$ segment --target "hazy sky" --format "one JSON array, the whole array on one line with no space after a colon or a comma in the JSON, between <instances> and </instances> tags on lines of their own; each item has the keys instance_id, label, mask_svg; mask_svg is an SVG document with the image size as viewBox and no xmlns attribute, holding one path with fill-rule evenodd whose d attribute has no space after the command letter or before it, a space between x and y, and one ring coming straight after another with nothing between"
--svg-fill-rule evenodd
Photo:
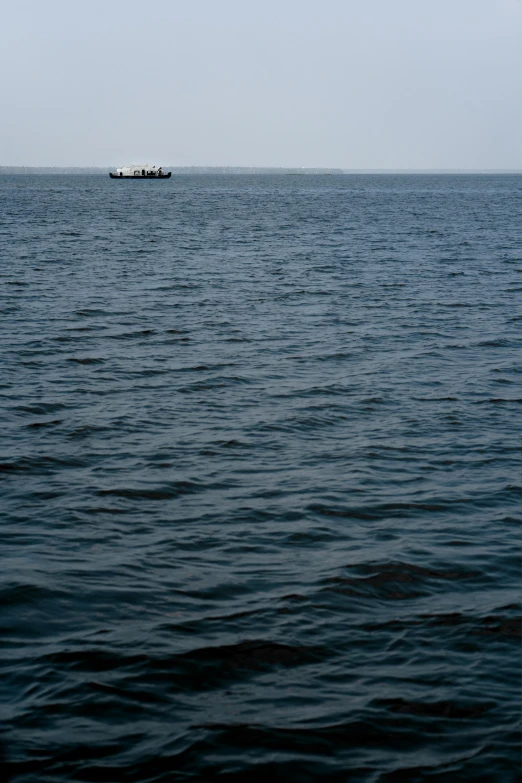
<instances>
[{"instance_id":1,"label":"hazy sky","mask_svg":"<svg viewBox=\"0 0 522 783\"><path fill-rule=\"evenodd\" d=\"M522 168L522 0L146 0L3 0L0 58L0 165L114 165L143 160L165 165L220 165L372 168Z\"/></svg>"}]
</instances>

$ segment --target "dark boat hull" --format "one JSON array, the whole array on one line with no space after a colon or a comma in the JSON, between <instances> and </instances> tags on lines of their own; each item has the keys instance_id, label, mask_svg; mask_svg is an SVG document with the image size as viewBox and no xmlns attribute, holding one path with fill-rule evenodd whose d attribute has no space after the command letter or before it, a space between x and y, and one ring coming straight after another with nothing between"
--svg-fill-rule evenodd
<instances>
[{"instance_id":1,"label":"dark boat hull","mask_svg":"<svg viewBox=\"0 0 522 783\"><path fill-rule=\"evenodd\" d=\"M111 172L109 174L110 178L119 179L131 179L142 180L149 179L147 180L154 179L166 179L171 177L171 172L163 174L157 175L148 175L128 176L124 175L120 176Z\"/></svg>"}]
</instances>

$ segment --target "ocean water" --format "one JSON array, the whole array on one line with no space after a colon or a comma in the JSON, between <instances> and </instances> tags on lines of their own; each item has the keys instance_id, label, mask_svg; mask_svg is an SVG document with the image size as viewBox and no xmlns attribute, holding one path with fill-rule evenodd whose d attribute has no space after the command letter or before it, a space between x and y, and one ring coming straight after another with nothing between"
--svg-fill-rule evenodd
<instances>
[{"instance_id":1,"label":"ocean water","mask_svg":"<svg viewBox=\"0 0 522 783\"><path fill-rule=\"evenodd\" d=\"M21 782L82 781L327 782L520 781L520 585L522 338L521 176L451 175L237 176L176 176L166 182L112 181L107 177L54 176L0 177L0 285L2 437L0 441L2 739L10 777Z\"/></svg>"}]
</instances>

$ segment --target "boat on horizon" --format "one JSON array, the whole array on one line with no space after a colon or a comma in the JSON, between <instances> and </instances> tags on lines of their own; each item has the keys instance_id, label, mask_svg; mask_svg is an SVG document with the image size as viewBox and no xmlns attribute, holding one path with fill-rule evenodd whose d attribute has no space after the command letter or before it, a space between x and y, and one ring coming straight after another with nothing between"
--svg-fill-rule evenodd
<instances>
[{"instance_id":1,"label":"boat on horizon","mask_svg":"<svg viewBox=\"0 0 522 783\"><path fill-rule=\"evenodd\" d=\"M165 179L171 177L171 172L163 172L162 168L155 165L147 164L131 164L133 165L117 168L116 172L110 172L109 174L110 178L143 179Z\"/></svg>"}]
</instances>

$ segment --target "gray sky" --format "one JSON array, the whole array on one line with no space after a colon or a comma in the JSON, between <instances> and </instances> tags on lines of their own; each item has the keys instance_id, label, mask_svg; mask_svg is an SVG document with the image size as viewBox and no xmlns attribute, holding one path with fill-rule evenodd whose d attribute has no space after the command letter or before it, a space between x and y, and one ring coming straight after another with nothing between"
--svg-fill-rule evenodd
<instances>
[{"instance_id":1,"label":"gray sky","mask_svg":"<svg viewBox=\"0 0 522 783\"><path fill-rule=\"evenodd\" d=\"M522 168L522 0L146 0L3 0L0 60L0 165L116 165L141 160L166 165L296 166L358 168Z\"/></svg>"}]
</instances>

